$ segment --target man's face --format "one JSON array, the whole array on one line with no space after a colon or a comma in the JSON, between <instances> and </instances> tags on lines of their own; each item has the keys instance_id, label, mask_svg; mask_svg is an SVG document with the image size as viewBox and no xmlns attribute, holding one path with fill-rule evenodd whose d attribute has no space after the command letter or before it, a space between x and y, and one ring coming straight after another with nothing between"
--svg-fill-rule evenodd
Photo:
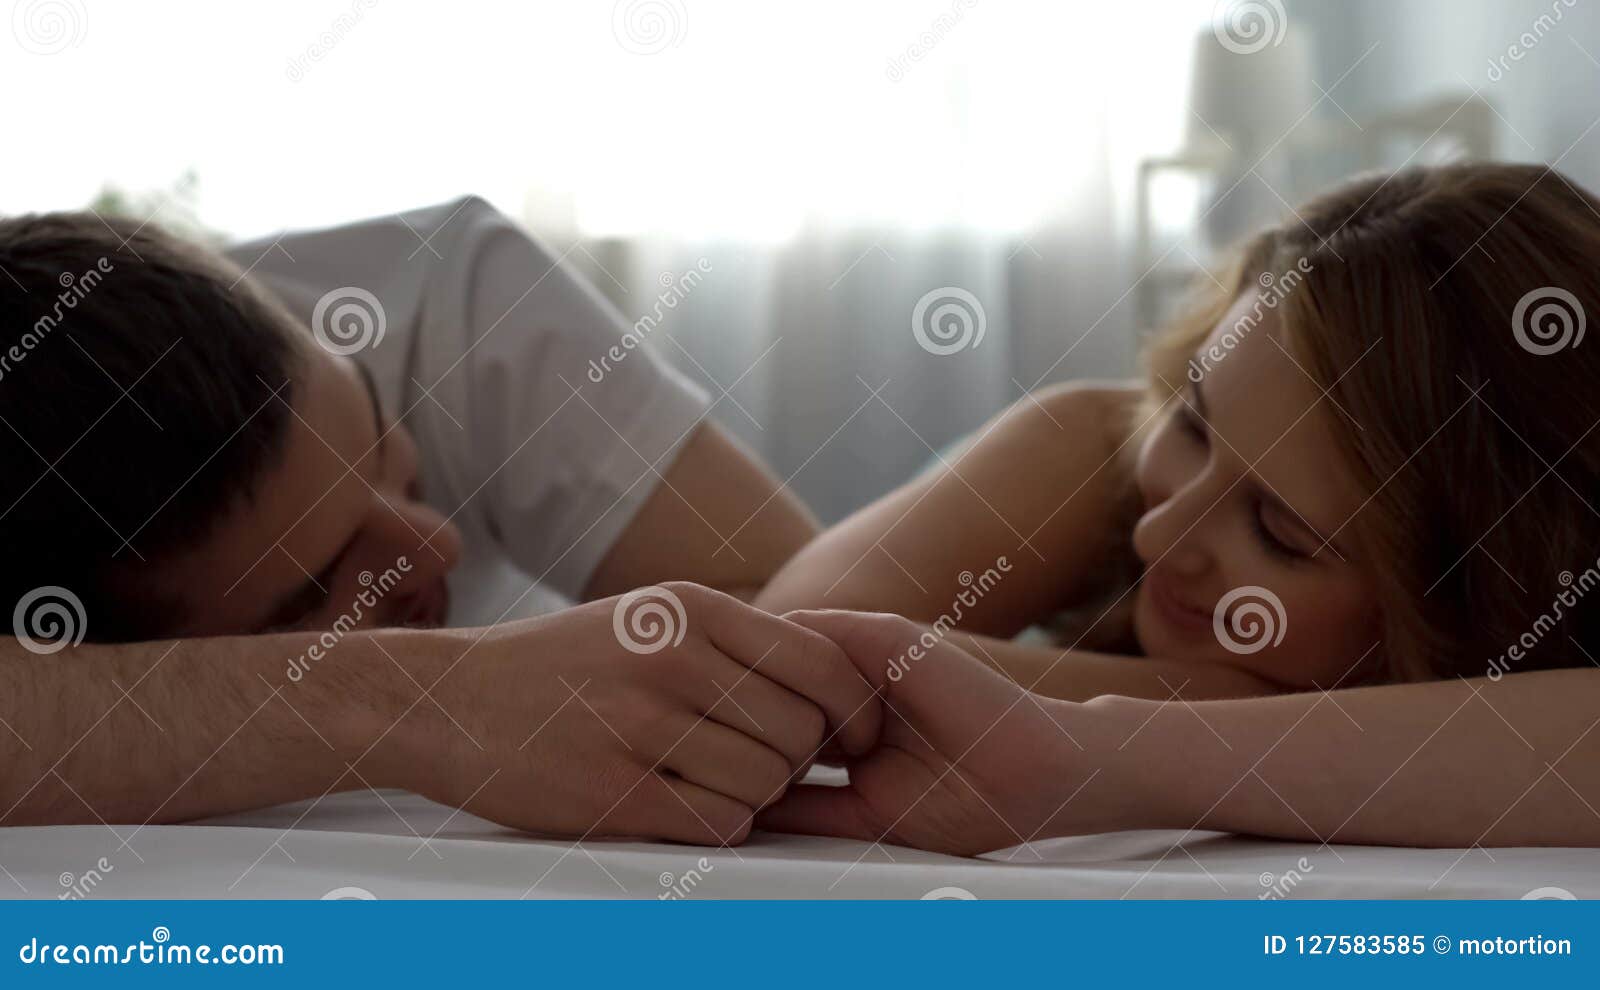
<instances>
[{"instance_id":1,"label":"man's face","mask_svg":"<svg viewBox=\"0 0 1600 990\"><path fill-rule=\"evenodd\" d=\"M223 517L205 542L183 554L152 576L138 575L141 584L180 604L181 626L173 635L219 635L290 629L327 629L339 622L347 628L405 625L434 626L444 622L448 600L444 578L460 558L461 534L451 522L419 500L417 447L404 426L382 420L371 382L353 361L308 344L294 380L292 410L280 459L255 484L252 496Z\"/></svg>"}]
</instances>

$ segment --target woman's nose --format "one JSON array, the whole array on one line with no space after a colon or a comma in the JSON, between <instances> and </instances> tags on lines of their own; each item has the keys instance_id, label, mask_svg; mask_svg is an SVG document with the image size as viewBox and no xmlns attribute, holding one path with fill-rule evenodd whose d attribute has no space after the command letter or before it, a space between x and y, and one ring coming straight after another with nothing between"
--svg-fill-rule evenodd
<instances>
[{"instance_id":1,"label":"woman's nose","mask_svg":"<svg viewBox=\"0 0 1600 990\"><path fill-rule=\"evenodd\" d=\"M1215 500L1215 495L1208 492L1203 483L1198 480L1174 493L1161 503L1146 511L1135 526L1133 537L1135 551L1147 568L1158 562L1178 573L1194 576L1204 572L1212 558L1205 544L1206 519Z\"/></svg>"}]
</instances>

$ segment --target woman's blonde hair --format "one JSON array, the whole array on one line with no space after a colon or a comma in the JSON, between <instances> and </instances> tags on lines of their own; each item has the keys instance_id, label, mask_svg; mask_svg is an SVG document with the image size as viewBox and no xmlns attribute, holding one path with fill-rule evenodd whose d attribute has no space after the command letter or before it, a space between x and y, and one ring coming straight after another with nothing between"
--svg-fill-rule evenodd
<instances>
[{"instance_id":1,"label":"woman's blonde hair","mask_svg":"<svg viewBox=\"0 0 1600 990\"><path fill-rule=\"evenodd\" d=\"M1280 225L1243 243L1226 272L1147 345L1144 358L1150 384L1145 416L1206 369L1200 346L1240 295L1253 291L1270 298L1281 322L1283 341L1322 391L1343 459L1369 499L1341 532L1378 595L1383 618L1382 670L1388 679L1416 679L1584 664L1600 652L1595 626L1600 603L1581 599L1600 579L1600 429L1600 342L1582 346L1587 312L1600 306L1600 201L1545 166L1468 163L1357 177L1317 197Z\"/></svg>"}]
</instances>

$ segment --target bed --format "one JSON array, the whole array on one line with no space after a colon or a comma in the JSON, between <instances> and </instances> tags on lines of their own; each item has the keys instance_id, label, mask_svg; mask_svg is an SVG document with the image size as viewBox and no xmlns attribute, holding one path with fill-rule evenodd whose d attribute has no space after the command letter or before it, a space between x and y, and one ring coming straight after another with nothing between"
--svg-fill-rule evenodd
<instances>
[{"instance_id":1,"label":"bed","mask_svg":"<svg viewBox=\"0 0 1600 990\"><path fill-rule=\"evenodd\" d=\"M174 898L1016 898L1600 898L1600 850L1555 848L1423 849L1282 843L1208 832L1140 831L1049 840L968 859L846 840L757 833L742 847L715 849L632 841L562 841L530 837L403 792L351 792L183 826L29 826L0 830L0 885L11 897Z\"/></svg>"}]
</instances>

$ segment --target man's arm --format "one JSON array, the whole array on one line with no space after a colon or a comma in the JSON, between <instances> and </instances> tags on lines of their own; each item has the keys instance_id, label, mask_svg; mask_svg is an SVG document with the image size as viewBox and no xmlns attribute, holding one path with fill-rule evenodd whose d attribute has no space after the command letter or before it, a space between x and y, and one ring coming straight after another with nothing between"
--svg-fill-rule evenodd
<instances>
[{"instance_id":1,"label":"man's arm","mask_svg":"<svg viewBox=\"0 0 1600 990\"><path fill-rule=\"evenodd\" d=\"M187 820L369 786L403 788L513 827L563 835L631 835L710 844L743 840L756 810L777 798L814 757L830 724L849 752L863 752L877 735L877 700L831 641L713 591L683 583L665 588L683 605L683 624L671 643L622 643L614 631L615 601L594 602L545 617L481 629L352 631L327 650L319 644L333 634L304 633L115 646L82 646L41 658L8 641L0 652L0 822L8 825L99 822L146 824Z\"/></svg>"},{"instance_id":2,"label":"man's arm","mask_svg":"<svg viewBox=\"0 0 1600 990\"><path fill-rule=\"evenodd\" d=\"M0 745L0 824L174 822L312 797L331 787L388 722L379 710L384 696L369 674L373 649L367 635L352 636L296 685L285 677L290 661L306 654L317 639L312 633L77 647L47 657L30 654L13 639L0 639L0 710L5 720ZM348 778L342 789L361 786L360 779Z\"/></svg>"},{"instance_id":3,"label":"man's arm","mask_svg":"<svg viewBox=\"0 0 1600 990\"><path fill-rule=\"evenodd\" d=\"M613 595L640 586L681 579L712 587L749 600L784 564L819 531L818 523L803 504L767 469L724 430L707 419L695 429L655 489L598 566L583 594L586 600Z\"/></svg>"}]
</instances>

